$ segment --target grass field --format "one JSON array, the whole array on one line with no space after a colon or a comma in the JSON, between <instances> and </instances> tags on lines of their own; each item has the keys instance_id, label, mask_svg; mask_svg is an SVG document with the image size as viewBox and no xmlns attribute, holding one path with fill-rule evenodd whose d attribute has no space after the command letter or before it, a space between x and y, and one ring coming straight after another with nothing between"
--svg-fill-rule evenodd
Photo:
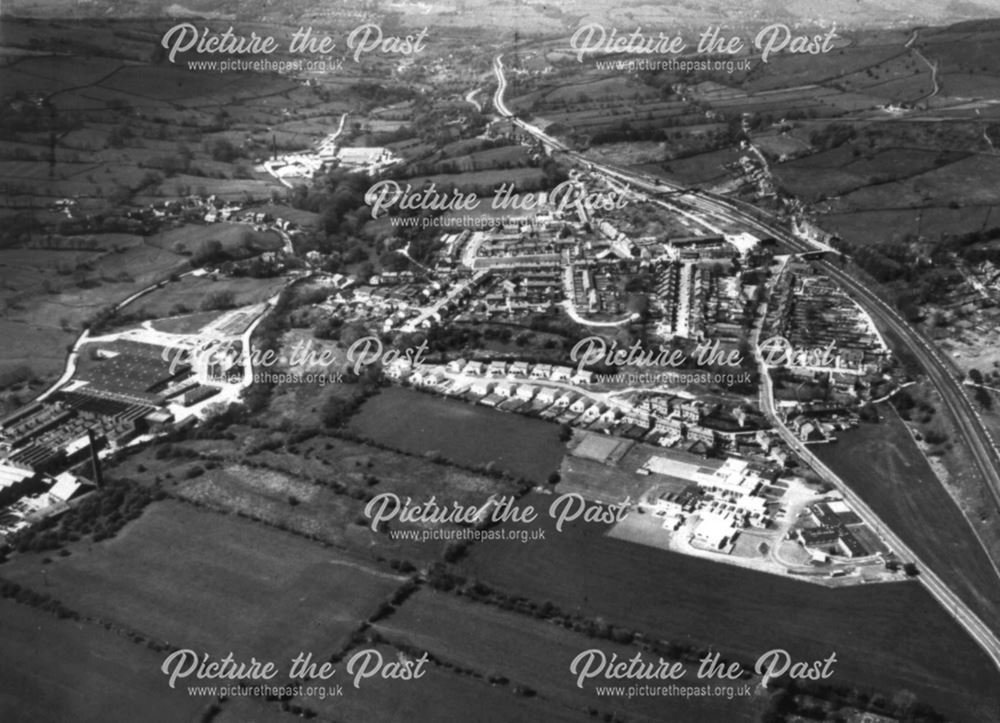
<instances>
[{"instance_id":1,"label":"grass field","mask_svg":"<svg viewBox=\"0 0 1000 723\"><path fill-rule=\"evenodd\" d=\"M874 44L836 49L824 57L824 62L818 63L806 56L783 54L769 60L769 67L759 69L752 77L749 86L754 90L767 90L810 83L815 83L853 74L881 64L901 54L900 46L906 39L901 32L898 37L892 39L892 44Z\"/></svg>"},{"instance_id":2,"label":"grass field","mask_svg":"<svg viewBox=\"0 0 1000 723\"><path fill-rule=\"evenodd\" d=\"M180 334L191 334L196 333L201 329L227 312L221 311L206 311L153 320L151 324L153 328L164 332Z\"/></svg>"},{"instance_id":3,"label":"grass field","mask_svg":"<svg viewBox=\"0 0 1000 723\"><path fill-rule=\"evenodd\" d=\"M171 690L159 668L163 658L161 654L93 624L59 619L48 613L7 600L0 600L0 632L4 653L0 658L0 718L6 721L78 721L82 723L130 723L139 719L151 723L194 720L210 701L191 697L181 690Z\"/></svg>"},{"instance_id":4,"label":"grass field","mask_svg":"<svg viewBox=\"0 0 1000 723\"><path fill-rule=\"evenodd\" d=\"M724 149L666 161L666 166L661 170L664 174L686 184L697 185L707 185L731 178L731 173L727 170L726 165L737 162L740 154L734 149Z\"/></svg>"},{"instance_id":5,"label":"grass field","mask_svg":"<svg viewBox=\"0 0 1000 723\"><path fill-rule=\"evenodd\" d=\"M363 618L401 584L401 578L375 571L327 548L249 521L169 501L156 504L112 540L94 544L81 543L71 547L72 555L47 566L47 591L70 608L136 629L157 640L221 656L231 651L239 657L284 661L302 650L325 654L338 650ZM40 561L36 555L19 557L3 567L4 576L27 585L38 585Z\"/></svg>"},{"instance_id":6,"label":"grass field","mask_svg":"<svg viewBox=\"0 0 1000 723\"><path fill-rule=\"evenodd\" d=\"M787 649L796 659L820 659L836 651L838 660L833 683L863 688L870 685L884 691L905 689L959 721L978 722L1000 716L999 675L979 648L919 585L912 583L831 589L702 561L605 537L606 526L578 522L557 533L547 519L544 555L537 546L507 541L475 546L460 566L463 573L504 591L541 602L549 600L562 609L645 631L666 639L691 641L750 661L774 647Z\"/></svg>"},{"instance_id":7,"label":"grass field","mask_svg":"<svg viewBox=\"0 0 1000 723\"><path fill-rule=\"evenodd\" d=\"M654 697L626 699L622 697L599 697L594 689L600 682L588 681L579 689L570 670L571 661L583 651L596 647L609 656L616 654L624 661L640 652L638 648L590 638L557 625L449 594L424 589L408 599L399 611L374 627L389 641L429 651L434 656L484 673L501 674L515 684L531 686L542 697L582 711L591 708L625 713L632 720L660 721L665 715L674 720L727 723L752 719L746 699ZM684 681L697 685L696 665L687 664ZM645 660L657 660L657 655L648 652L643 654ZM468 640L475 640L477 645L469 646Z\"/></svg>"},{"instance_id":8,"label":"grass field","mask_svg":"<svg viewBox=\"0 0 1000 723\"><path fill-rule=\"evenodd\" d=\"M347 494L339 494L324 486L265 469L255 469L231 466L224 469L214 469L195 479L179 482L175 491L182 497L227 512L238 513L321 540L366 558L405 559L416 565L425 565L439 558L445 545L441 540L418 543L391 541L388 536L372 530L364 516L365 502ZM389 489L372 489L376 494ZM392 525L401 528L414 527L410 525Z\"/></svg>"},{"instance_id":9,"label":"grass field","mask_svg":"<svg viewBox=\"0 0 1000 723\"><path fill-rule=\"evenodd\" d=\"M953 200L964 205L1000 205L1000 192L997 185L989 180L1000 177L1000 158L977 155L966 159L898 181L869 187L847 194L832 205L833 212L868 210L888 208L920 207L932 200L932 205L945 205Z\"/></svg>"},{"instance_id":10,"label":"grass field","mask_svg":"<svg viewBox=\"0 0 1000 723\"><path fill-rule=\"evenodd\" d=\"M558 468L564 449L558 438L559 428L554 424L434 396L398 387L391 387L368 401L350 423L356 433L392 447L415 453L435 451L447 458L466 465L490 465L538 483L544 482L550 473Z\"/></svg>"},{"instance_id":11,"label":"grass field","mask_svg":"<svg viewBox=\"0 0 1000 723\"><path fill-rule=\"evenodd\" d=\"M343 546L345 534L350 532L346 525L362 512L363 503L343 495L338 495L321 486L274 471L233 465L209 470L204 475L178 483L177 493L185 498L227 511L242 513L275 525L283 526ZM355 526L359 535L368 529Z\"/></svg>"},{"instance_id":12,"label":"grass field","mask_svg":"<svg viewBox=\"0 0 1000 723\"><path fill-rule=\"evenodd\" d=\"M392 540L386 533L374 533L363 513L366 500L374 495L391 492L418 505L435 497L441 505L482 506L491 494L512 495L518 491L512 482L480 475L440 464L321 435L284 449L260 449L285 438L284 432L239 431L239 442L225 439L182 442L174 445L178 452L204 454L220 461L218 466L207 465L204 459L170 456L157 459L155 448L129 458L117 466L113 473L124 478L153 480L159 478L171 493L226 512L240 513L326 542L368 559L404 559L420 566L439 558L447 542L439 540L412 542ZM391 529L420 529L420 525L391 522ZM204 474L189 477L189 471L196 467L204 468Z\"/></svg>"},{"instance_id":13,"label":"grass field","mask_svg":"<svg viewBox=\"0 0 1000 723\"><path fill-rule=\"evenodd\" d=\"M0 303L5 307L0 327L7 342L0 352L0 369L15 367L27 363L39 378L51 379L62 370L67 346L73 341L85 325L102 309L125 298L140 288L163 278L172 271L186 267L188 260L168 250L146 245L141 238L122 234L98 234L82 237L58 238L52 242L67 250L44 248L20 248L0 250ZM85 250L90 246L99 250Z\"/></svg>"},{"instance_id":14,"label":"grass field","mask_svg":"<svg viewBox=\"0 0 1000 723\"><path fill-rule=\"evenodd\" d=\"M344 696L324 700L301 698L294 702L319 714L321 719L343 721L350 723L398 723L405 720L424 721L475 721L479 723L510 723L514 721L544 721L548 723L581 723L594 720L588 714L571 710L537 696L529 698L515 695L509 687L500 687L444 668L428 665L424 676L417 680L405 681L375 679L365 680L357 690L349 682L344 688ZM386 660L395 660L399 652L389 645L374 646Z\"/></svg>"},{"instance_id":15,"label":"grass field","mask_svg":"<svg viewBox=\"0 0 1000 723\"><path fill-rule=\"evenodd\" d=\"M150 237L149 243L161 249L174 250L179 245L187 251L197 253L209 241L218 241L225 252L238 251L249 246L266 250L281 249L283 242L275 231L257 232L250 225L238 223L217 223L215 224L187 224L158 233Z\"/></svg>"},{"instance_id":16,"label":"grass field","mask_svg":"<svg viewBox=\"0 0 1000 723\"><path fill-rule=\"evenodd\" d=\"M283 711L278 703L268 703L254 698L242 697L233 697L225 701L219 714L212 719L216 723L297 723L302 720L297 714Z\"/></svg>"},{"instance_id":17,"label":"grass field","mask_svg":"<svg viewBox=\"0 0 1000 723\"><path fill-rule=\"evenodd\" d=\"M1000 208L997 204L956 208L929 206L914 208L843 212L824 215L820 220L820 224L824 229L837 234L853 244L869 245L901 241L907 236L923 236L934 238L945 234L958 235L982 230L995 225Z\"/></svg>"},{"instance_id":18,"label":"grass field","mask_svg":"<svg viewBox=\"0 0 1000 723\"><path fill-rule=\"evenodd\" d=\"M900 210L886 210L832 214L823 216L820 223L824 229L836 234L853 244L868 245L900 241L908 234L918 232L921 214L921 209L904 209Z\"/></svg>"},{"instance_id":19,"label":"grass field","mask_svg":"<svg viewBox=\"0 0 1000 723\"><path fill-rule=\"evenodd\" d=\"M774 171L779 183L790 189L794 189L797 196L808 201L844 194L866 186L878 186L891 180L896 181L928 172L959 159L959 155L916 148L888 148L873 152L863 152L846 144L836 148L775 166Z\"/></svg>"},{"instance_id":20,"label":"grass field","mask_svg":"<svg viewBox=\"0 0 1000 723\"><path fill-rule=\"evenodd\" d=\"M58 328L47 328L25 323L0 319L0 337L5 340L0 356L0 371L11 370L25 366L29 367L33 375L41 379L56 378L64 365L67 345L73 341L74 334L65 332Z\"/></svg>"},{"instance_id":21,"label":"grass field","mask_svg":"<svg viewBox=\"0 0 1000 723\"><path fill-rule=\"evenodd\" d=\"M817 446L817 455L840 475L905 542L994 629L1000 629L1000 579L964 517L916 446L904 424L892 410L885 408L877 432L866 426L843 434L838 444Z\"/></svg>"},{"instance_id":22,"label":"grass field","mask_svg":"<svg viewBox=\"0 0 1000 723\"><path fill-rule=\"evenodd\" d=\"M529 191L540 190L543 186L544 174L539 168L525 167L506 170L496 170L474 171L461 173L426 175L407 179L407 183L411 184L416 191L427 184L434 183L439 190L453 185L460 190L477 193L483 200L483 204L492 201L494 191L502 184L512 184L517 191Z\"/></svg>"},{"instance_id":23,"label":"grass field","mask_svg":"<svg viewBox=\"0 0 1000 723\"><path fill-rule=\"evenodd\" d=\"M157 318L182 314L193 311L210 310L214 300L231 295L231 307L246 306L263 302L278 292L286 284L286 279L279 277L264 279L229 277L214 279L210 276L188 276L149 293L126 308L123 312L126 317L143 318Z\"/></svg>"}]
</instances>

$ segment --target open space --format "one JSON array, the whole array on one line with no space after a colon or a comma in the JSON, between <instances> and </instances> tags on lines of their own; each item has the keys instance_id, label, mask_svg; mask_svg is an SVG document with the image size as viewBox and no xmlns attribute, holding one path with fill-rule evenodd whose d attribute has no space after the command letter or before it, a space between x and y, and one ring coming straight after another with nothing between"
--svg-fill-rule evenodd
<instances>
[{"instance_id":1,"label":"open space","mask_svg":"<svg viewBox=\"0 0 1000 723\"><path fill-rule=\"evenodd\" d=\"M392 447L415 453L436 453L461 464L475 466L491 466L538 483L545 482L549 474L557 469L564 452L557 425L397 387L384 391L366 403L351 422L351 429L362 436Z\"/></svg>"},{"instance_id":2,"label":"open space","mask_svg":"<svg viewBox=\"0 0 1000 723\"><path fill-rule=\"evenodd\" d=\"M476 721L480 723L509 723L513 721L543 721L554 723L581 723L594 720L587 712L573 710L537 697L518 696L510 687L500 687L447 668L427 664L424 676L417 680L401 681L374 679L364 681L358 689L345 684L344 697L321 699L305 698L296 699L296 703L317 713L322 720L335 720L353 723L397 723L401 720L435 720ZM367 646L376 648L385 660L396 660L401 651L389 645Z\"/></svg>"},{"instance_id":3,"label":"open space","mask_svg":"<svg viewBox=\"0 0 1000 723\"><path fill-rule=\"evenodd\" d=\"M930 566L993 629L1000 627L1000 578L969 524L925 459L903 423L893 411L886 407L876 435L864 427L843 433L839 441L831 445L817 445L816 454L850 485L888 526Z\"/></svg>"},{"instance_id":4,"label":"open space","mask_svg":"<svg viewBox=\"0 0 1000 723\"><path fill-rule=\"evenodd\" d=\"M181 719L192 720L207 707L210 699L189 697L184 690L171 690L159 668L164 655L92 623L57 619L54 615L8 600L0 600L0 632L4 653L0 658L0 718L7 721L73 720L82 723L131 723L137 720L168 723Z\"/></svg>"},{"instance_id":5,"label":"open space","mask_svg":"<svg viewBox=\"0 0 1000 723\"><path fill-rule=\"evenodd\" d=\"M401 578L375 571L328 548L238 517L200 510L182 503L169 501L155 504L113 539L100 543L71 545L72 554L46 567L47 591L72 609L138 630L156 640L217 655L233 651L236 656L283 660L302 650L337 651L363 618L403 582ZM4 567L4 576L26 585L38 586L40 556L21 556Z\"/></svg>"},{"instance_id":6,"label":"open space","mask_svg":"<svg viewBox=\"0 0 1000 723\"><path fill-rule=\"evenodd\" d=\"M544 555L536 546L507 541L475 546L461 566L462 572L505 592L541 602L548 600L563 609L636 629L669 640L689 642L750 660L775 647L785 648L796 658L816 659L837 652L836 683L887 690L905 689L955 719L972 723L1000 715L1000 696L994 693L1000 678L983 652L917 583L858 586L835 590L696 559L606 537L607 525L576 522L557 533L547 518Z\"/></svg>"},{"instance_id":7,"label":"open space","mask_svg":"<svg viewBox=\"0 0 1000 723\"><path fill-rule=\"evenodd\" d=\"M728 701L723 698L640 697L629 699L619 696L599 697L594 689L599 682L587 681L582 689L577 687L569 666L574 658L587 649L598 647L607 655L617 654L621 660L630 659L640 652L639 648L591 638L551 623L450 594L424 589L410 598L397 613L376 625L376 629L389 640L429 651L436 657L479 671L502 675L514 684L530 686L542 697L582 711L588 709L625 711L631 720L660 721L665 715L674 720L726 723L751 719L745 700ZM697 685L696 666L687 664L684 683ZM655 654L643 653L645 660L656 660ZM467 643L476 640L474 647Z\"/></svg>"}]
</instances>

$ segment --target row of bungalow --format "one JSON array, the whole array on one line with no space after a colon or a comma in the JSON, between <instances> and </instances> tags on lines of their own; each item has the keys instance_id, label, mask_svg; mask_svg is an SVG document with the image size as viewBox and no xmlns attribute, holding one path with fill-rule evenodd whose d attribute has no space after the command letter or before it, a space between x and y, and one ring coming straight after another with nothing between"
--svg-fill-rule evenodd
<instances>
[{"instance_id":1,"label":"row of bungalow","mask_svg":"<svg viewBox=\"0 0 1000 723\"><path fill-rule=\"evenodd\" d=\"M524 361L517 361L510 363L500 360L496 360L488 362L462 359L456 359L446 365L447 371L472 376L483 376L491 378L503 377L542 380L579 384L590 384L595 380L593 371L575 369L568 366L545 364L534 364Z\"/></svg>"},{"instance_id":2,"label":"row of bungalow","mask_svg":"<svg viewBox=\"0 0 1000 723\"><path fill-rule=\"evenodd\" d=\"M399 373L399 365L386 370L389 376L399 380L405 379L412 386L440 392L449 396L466 396L487 406L500 407L506 410L529 411L584 425L602 422L612 424L617 422L622 413L616 408L597 402L586 396L563 389L503 378L498 380L482 374L472 379L453 379L440 367L421 367L410 373Z\"/></svg>"}]
</instances>

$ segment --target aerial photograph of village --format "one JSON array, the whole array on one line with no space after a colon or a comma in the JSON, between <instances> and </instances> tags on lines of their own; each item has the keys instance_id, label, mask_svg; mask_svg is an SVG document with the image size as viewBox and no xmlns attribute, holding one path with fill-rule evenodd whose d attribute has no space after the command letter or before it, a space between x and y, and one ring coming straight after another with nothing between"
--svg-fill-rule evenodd
<instances>
[{"instance_id":1,"label":"aerial photograph of village","mask_svg":"<svg viewBox=\"0 0 1000 723\"><path fill-rule=\"evenodd\" d=\"M4 0L0 6L0 722L509 723L1000 723L1000 0L724 0L182 0Z\"/></svg>"}]
</instances>

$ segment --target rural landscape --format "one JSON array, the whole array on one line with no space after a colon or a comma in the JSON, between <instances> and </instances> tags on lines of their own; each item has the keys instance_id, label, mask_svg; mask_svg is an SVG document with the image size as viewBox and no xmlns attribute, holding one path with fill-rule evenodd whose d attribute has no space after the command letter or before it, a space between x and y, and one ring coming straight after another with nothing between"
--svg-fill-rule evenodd
<instances>
[{"instance_id":1,"label":"rural landscape","mask_svg":"<svg viewBox=\"0 0 1000 723\"><path fill-rule=\"evenodd\" d=\"M18 721L379 722L420 721L1000 723L1000 145L1000 2L790 2L619 4L598 0L338 0L334 3L9 0L0 7L0 655L0 720Z\"/></svg>"}]
</instances>

